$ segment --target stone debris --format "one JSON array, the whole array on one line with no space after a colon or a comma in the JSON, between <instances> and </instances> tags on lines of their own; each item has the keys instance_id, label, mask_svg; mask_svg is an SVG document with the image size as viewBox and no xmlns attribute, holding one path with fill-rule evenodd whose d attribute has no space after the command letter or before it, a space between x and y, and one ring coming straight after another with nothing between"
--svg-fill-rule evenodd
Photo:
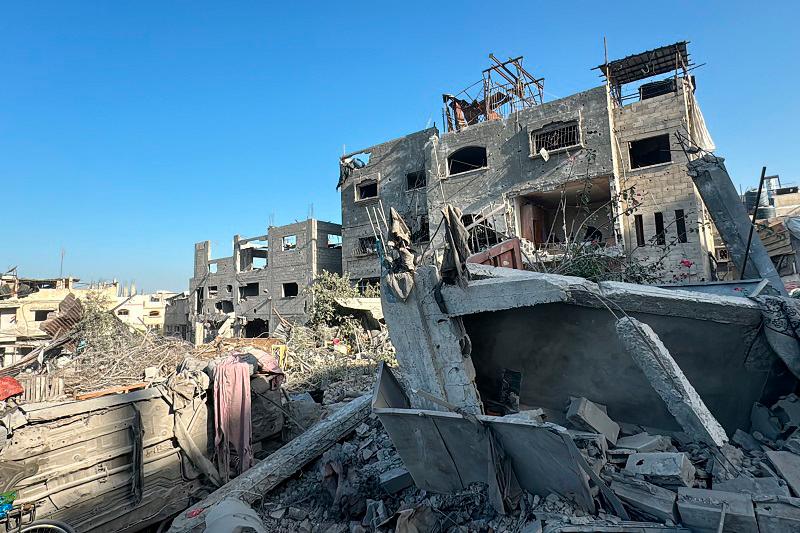
<instances>
[{"instance_id":1,"label":"stone debris","mask_svg":"<svg viewBox=\"0 0 800 533\"><path fill-rule=\"evenodd\" d=\"M628 473L635 475L640 475L647 481L660 485L670 487L692 487L696 470L686 453L678 452L655 452L653 453L636 453L629 456L625 468Z\"/></svg>"},{"instance_id":2,"label":"stone debris","mask_svg":"<svg viewBox=\"0 0 800 533\"><path fill-rule=\"evenodd\" d=\"M759 533L753 502L750 495L711 490L687 488L679 488L677 504L681 519L683 524L695 531L703 532L708 531L713 532L720 531L719 526L723 526L721 530L724 533Z\"/></svg>"},{"instance_id":3,"label":"stone debris","mask_svg":"<svg viewBox=\"0 0 800 533\"><path fill-rule=\"evenodd\" d=\"M605 411L595 404L584 398L574 398L571 402L567 411L566 416L567 420L579 429L590 431L603 434L611 444L615 444L620 430L619 425L609 418Z\"/></svg>"},{"instance_id":4,"label":"stone debris","mask_svg":"<svg viewBox=\"0 0 800 533\"><path fill-rule=\"evenodd\" d=\"M616 448L621 449L629 449L638 453L649 452L667 451L672 448L671 439L662 435L653 435L643 432L635 435L619 438L616 444Z\"/></svg>"}]
</instances>

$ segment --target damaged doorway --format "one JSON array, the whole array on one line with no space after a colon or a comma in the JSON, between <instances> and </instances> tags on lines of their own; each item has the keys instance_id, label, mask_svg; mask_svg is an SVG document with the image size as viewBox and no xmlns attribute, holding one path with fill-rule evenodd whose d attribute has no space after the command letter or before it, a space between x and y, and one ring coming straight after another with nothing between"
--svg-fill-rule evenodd
<instances>
[{"instance_id":1,"label":"damaged doorway","mask_svg":"<svg viewBox=\"0 0 800 533\"><path fill-rule=\"evenodd\" d=\"M557 190L531 193L520 195L517 200L518 226L518 234L541 250L561 251L567 244L587 242L602 246L616 245L616 239L613 228L612 216L613 208L609 181L606 177L596 179L570 183Z\"/></svg>"},{"instance_id":2,"label":"damaged doorway","mask_svg":"<svg viewBox=\"0 0 800 533\"><path fill-rule=\"evenodd\" d=\"M244 329L244 337L249 338L266 337L269 333L269 325L268 321L260 318L255 318L246 322Z\"/></svg>"}]
</instances>

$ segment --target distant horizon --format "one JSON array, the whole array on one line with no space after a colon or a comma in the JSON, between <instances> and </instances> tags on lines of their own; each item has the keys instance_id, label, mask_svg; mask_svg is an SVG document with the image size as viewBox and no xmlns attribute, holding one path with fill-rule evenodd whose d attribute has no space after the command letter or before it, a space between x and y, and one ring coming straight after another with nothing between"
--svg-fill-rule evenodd
<instances>
[{"instance_id":1,"label":"distant horizon","mask_svg":"<svg viewBox=\"0 0 800 533\"><path fill-rule=\"evenodd\" d=\"M684 40L696 65L697 97L712 136L740 192L755 185L762 166L788 184L800 182L800 162L793 156L791 127L800 115L800 100L794 94L800 74L794 4L777 2L758 10L742 1L697 4L679 0L651 22L640 8L610 11L594 6L519 5L511 17L485 17L485 3L463 2L456 17L449 6L436 4L322 6L139 2L135 5L46 1L2 7L0 51L6 82L0 89L0 179L5 187L4 229L0 242L0 271L16 265L22 277L56 277L64 247L64 274L87 280L133 280L142 292L187 290L193 269L193 244L210 240L214 258L230 255L232 237L264 234L271 220L276 226L313 217L341 223L337 159L345 151L363 149L441 123L441 93L455 93L479 79L491 52L502 58L522 55L531 74L545 78L545 102L603 85L595 67L603 62L605 36L610 60ZM480 29L466 23L481 20Z\"/></svg>"}]
</instances>

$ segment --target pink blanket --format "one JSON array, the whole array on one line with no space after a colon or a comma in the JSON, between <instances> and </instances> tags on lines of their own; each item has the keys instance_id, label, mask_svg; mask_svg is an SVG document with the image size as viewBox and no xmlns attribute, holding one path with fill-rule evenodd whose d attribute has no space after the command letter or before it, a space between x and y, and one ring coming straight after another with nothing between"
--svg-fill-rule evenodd
<instances>
[{"instance_id":1,"label":"pink blanket","mask_svg":"<svg viewBox=\"0 0 800 533\"><path fill-rule=\"evenodd\" d=\"M230 479L231 447L236 451L239 461L234 475L238 475L250 468L253 462L253 455L251 447L252 426L251 417L250 366L234 356L229 356L214 368L215 448L221 474L226 482Z\"/></svg>"}]
</instances>

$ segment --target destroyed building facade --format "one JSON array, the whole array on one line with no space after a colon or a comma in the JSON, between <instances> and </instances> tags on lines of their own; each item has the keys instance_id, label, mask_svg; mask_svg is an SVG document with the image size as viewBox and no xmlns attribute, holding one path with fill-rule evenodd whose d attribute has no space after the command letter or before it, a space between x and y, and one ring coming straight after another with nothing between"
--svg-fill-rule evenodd
<instances>
[{"instance_id":1,"label":"destroyed building facade","mask_svg":"<svg viewBox=\"0 0 800 533\"><path fill-rule=\"evenodd\" d=\"M258 337L273 332L282 320L301 321L306 314L309 295L305 291L320 271L341 272L341 225L312 219L278 227L270 227L267 234L247 238L233 237L233 255L212 260L210 240L195 244L194 276L189 283L189 322L196 344L217 337Z\"/></svg>"},{"instance_id":2,"label":"destroyed building facade","mask_svg":"<svg viewBox=\"0 0 800 533\"><path fill-rule=\"evenodd\" d=\"M604 247L609 254L628 254L654 266L664 284L714 280L712 223L686 169L686 162L696 157L697 150L714 148L694 94L694 78L689 72L691 61L684 41L600 65L607 84L552 101L543 102L543 79L537 79L522 67L520 58L502 62L490 55L494 63L485 73L480 94L444 95L445 132L430 128L343 156L340 161L343 249L343 268L354 282L376 281L380 274L375 239L378 213L394 207L406 220L419 253L431 240L437 249L445 237L438 229L445 203L461 209L474 253L511 236L521 237L524 255L532 262L548 263L557 259L570 244L592 242Z\"/></svg>"}]
</instances>

